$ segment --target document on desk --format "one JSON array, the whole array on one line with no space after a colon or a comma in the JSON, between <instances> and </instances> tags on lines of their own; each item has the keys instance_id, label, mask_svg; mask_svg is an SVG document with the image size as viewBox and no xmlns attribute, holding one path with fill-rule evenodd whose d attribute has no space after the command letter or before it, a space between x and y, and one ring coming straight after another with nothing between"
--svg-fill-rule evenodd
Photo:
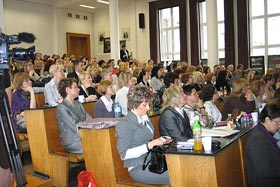
<instances>
[{"instance_id":1,"label":"document on desk","mask_svg":"<svg viewBox=\"0 0 280 187\"><path fill-rule=\"evenodd\" d=\"M220 137L224 137L229 136L231 135L239 132L239 130L225 129L212 129L202 128L202 136Z\"/></svg>"},{"instance_id":2,"label":"document on desk","mask_svg":"<svg viewBox=\"0 0 280 187\"><path fill-rule=\"evenodd\" d=\"M189 139L188 141L182 142L177 142L177 149L185 149L192 150L194 145L194 139Z\"/></svg>"},{"instance_id":3,"label":"document on desk","mask_svg":"<svg viewBox=\"0 0 280 187\"><path fill-rule=\"evenodd\" d=\"M89 119L78 123L77 126L79 128L98 129L102 129L109 128L116 125L116 124L119 120L121 118L92 118L94 119Z\"/></svg>"}]
</instances>

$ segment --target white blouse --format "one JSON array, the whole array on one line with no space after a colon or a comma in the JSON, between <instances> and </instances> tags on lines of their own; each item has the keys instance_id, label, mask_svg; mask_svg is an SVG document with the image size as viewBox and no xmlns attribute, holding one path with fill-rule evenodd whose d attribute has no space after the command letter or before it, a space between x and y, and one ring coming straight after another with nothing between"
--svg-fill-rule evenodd
<instances>
[{"instance_id":1,"label":"white blouse","mask_svg":"<svg viewBox=\"0 0 280 187\"><path fill-rule=\"evenodd\" d=\"M208 116L212 119L214 123L220 121L221 121L222 117L222 115L218 108L217 108L215 104L210 101L206 101L204 104L205 109L208 114Z\"/></svg>"}]
</instances>

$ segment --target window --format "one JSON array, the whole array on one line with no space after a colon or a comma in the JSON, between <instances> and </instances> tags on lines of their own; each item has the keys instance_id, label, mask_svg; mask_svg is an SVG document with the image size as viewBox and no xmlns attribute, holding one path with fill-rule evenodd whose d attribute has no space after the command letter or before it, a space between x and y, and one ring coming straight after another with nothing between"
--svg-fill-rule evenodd
<instances>
[{"instance_id":1,"label":"window","mask_svg":"<svg viewBox=\"0 0 280 187\"><path fill-rule=\"evenodd\" d=\"M225 39L224 13L224 0L216 0L217 6L217 18L218 38L218 50L219 54L218 55L220 59L225 58ZM200 17L200 37L201 43L200 41L201 53L201 57L202 59L206 59L208 58L207 39L208 35L207 30L207 20L206 13L207 15L206 8L206 1L202 1L199 3Z\"/></svg>"},{"instance_id":2,"label":"window","mask_svg":"<svg viewBox=\"0 0 280 187\"><path fill-rule=\"evenodd\" d=\"M280 40L279 35L280 15L280 0L250 0L250 27L251 25L250 34L250 45L251 49L250 56L265 56L265 61L267 61L267 55L280 55Z\"/></svg>"},{"instance_id":3,"label":"window","mask_svg":"<svg viewBox=\"0 0 280 187\"><path fill-rule=\"evenodd\" d=\"M163 9L159 11L159 27L160 47L160 53L161 61L180 60L180 32L179 28L180 24L179 19L179 7L177 6L175 7Z\"/></svg>"}]
</instances>

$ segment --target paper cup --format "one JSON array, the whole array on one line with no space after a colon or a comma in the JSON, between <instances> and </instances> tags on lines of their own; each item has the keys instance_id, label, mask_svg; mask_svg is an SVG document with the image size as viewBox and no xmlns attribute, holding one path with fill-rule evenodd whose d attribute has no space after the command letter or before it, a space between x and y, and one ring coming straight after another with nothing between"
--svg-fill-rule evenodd
<instances>
[{"instance_id":1,"label":"paper cup","mask_svg":"<svg viewBox=\"0 0 280 187\"><path fill-rule=\"evenodd\" d=\"M258 120L258 112L255 112L251 113L251 114L253 122L257 122Z\"/></svg>"},{"instance_id":2,"label":"paper cup","mask_svg":"<svg viewBox=\"0 0 280 187\"><path fill-rule=\"evenodd\" d=\"M84 103L85 102L85 98L84 95L80 95L79 94L78 99L80 103Z\"/></svg>"},{"instance_id":3,"label":"paper cup","mask_svg":"<svg viewBox=\"0 0 280 187\"><path fill-rule=\"evenodd\" d=\"M203 137L202 140L203 145L205 153L206 152L211 152L212 144L212 137L208 136L210 137Z\"/></svg>"}]
</instances>

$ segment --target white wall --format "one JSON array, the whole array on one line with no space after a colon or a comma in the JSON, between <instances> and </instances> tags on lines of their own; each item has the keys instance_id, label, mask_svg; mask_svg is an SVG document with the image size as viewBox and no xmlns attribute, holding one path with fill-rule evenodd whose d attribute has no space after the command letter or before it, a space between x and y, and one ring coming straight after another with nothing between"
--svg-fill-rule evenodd
<instances>
[{"instance_id":1,"label":"white wall","mask_svg":"<svg viewBox=\"0 0 280 187\"><path fill-rule=\"evenodd\" d=\"M94 44L93 39L94 35L93 34L93 27L94 29L93 22L93 15L89 13L81 12L70 10L65 10L57 9L55 14L56 16L55 23L56 21L56 33L57 37L56 42L56 46L57 46L55 51L58 51L59 54L67 53L67 47L66 34L67 32L71 33L88 34L90 35L90 42L91 54L94 54L94 50L93 48ZM72 17L68 17L68 13L72 13ZM76 15L80 15L80 19L76 19ZM87 20L84 20L84 16L87 16Z\"/></svg>"},{"instance_id":2,"label":"white wall","mask_svg":"<svg viewBox=\"0 0 280 187\"><path fill-rule=\"evenodd\" d=\"M51 54L55 53L61 55L67 52L66 39L66 32L89 34L91 39L91 55L98 57L96 58L106 60L110 58L110 53L103 54L103 44L100 45L98 41L98 32L104 32L106 37L110 37L109 9L101 10L93 14L70 10L56 9L55 11L53 7L12 0L4 0L4 25L6 34L17 34L20 32L26 32L33 33L37 38L34 44L36 47L36 51L41 52L44 54ZM126 42L127 49L133 53L133 58L146 61L150 58L149 39L148 0L132 0L128 3L124 4L120 3L119 8L120 39L122 40L122 29L126 28L130 28L130 40ZM140 29L139 26L138 13L145 13L145 29ZM72 13L73 18L68 18L67 13ZM76 19L75 17L76 13L80 15L81 19ZM82 19L84 15L88 16L88 21ZM30 46L30 44L16 45L24 47Z\"/></svg>"},{"instance_id":3,"label":"white wall","mask_svg":"<svg viewBox=\"0 0 280 187\"><path fill-rule=\"evenodd\" d=\"M20 47L18 46L27 47L35 44L37 51L42 51L47 54L53 54L54 45L54 10L52 7L33 4L12 0L4 0L4 22L5 34L17 34L21 32L26 32L34 34L36 38L34 44L30 44L22 43L21 45L11 46L12 47Z\"/></svg>"},{"instance_id":4,"label":"white wall","mask_svg":"<svg viewBox=\"0 0 280 187\"><path fill-rule=\"evenodd\" d=\"M146 2L144 1L138 0L136 3L135 8L136 6L136 12L135 14L137 22L136 25L136 42L135 40L136 47L136 51L137 57L138 59L148 61L146 60L150 59L150 46L149 23L149 5L147 0ZM139 26L139 19L138 17L139 13L144 13L145 23L145 27L144 29L140 29Z\"/></svg>"}]
</instances>

